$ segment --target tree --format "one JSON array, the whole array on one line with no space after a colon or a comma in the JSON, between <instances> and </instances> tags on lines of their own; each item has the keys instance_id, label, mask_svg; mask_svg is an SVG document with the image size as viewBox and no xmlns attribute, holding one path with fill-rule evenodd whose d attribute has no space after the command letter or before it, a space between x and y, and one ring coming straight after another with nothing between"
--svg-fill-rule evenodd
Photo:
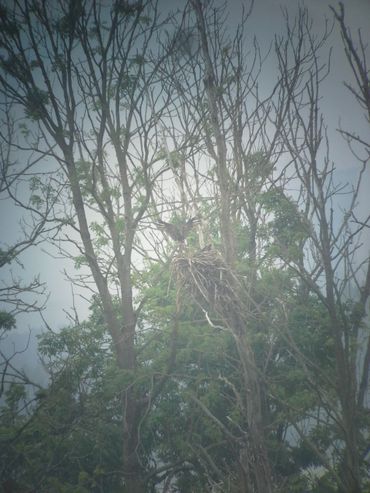
<instances>
[{"instance_id":1,"label":"tree","mask_svg":"<svg viewBox=\"0 0 370 493\"><path fill-rule=\"evenodd\" d=\"M140 223L147 211L154 183L166 167L158 157L159 144L155 133L158 119L166 106L159 89L158 67L161 61L156 35L160 26L156 3L151 1L132 4L117 1L110 7L103 7L97 2L59 2L56 6L27 0L2 7L1 34L2 55L0 83L3 96L14 100L25 130L25 147L32 150L38 158L49 157L57 168L57 180L62 188L57 200L63 214L58 223L69 228L60 240L63 251L66 243L72 244L80 253L77 262L89 268L101 301L108 331L112 338L119 368L134 378L136 366L135 333L140 304L133 299L132 260L133 249L141 249L136 236ZM123 471L126 491L134 493L144 491L142 468L138 454L139 424L150 401L138 393L134 383L121 390L123 414L122 423Z\"/></svg>"},{"instance_id":2,"label":"tree","mask_svg":"<svg viewBox=\"0 0 370 493\"><path fill-rule=\"evenodd\" d=\"M0 289L0 340L3 346L0 352L0 397L2 397L10 382L14 383L34 385L27 376L14 365L14 359L27 349L29 343L25 344L24 350L12 351L8 338L10 331L17 328L18 316L33 313L41 312L46 302L46 287L39 276L35 276L28 282L21 279L16 270L25 272L22 255L43 241L45 235L55 232L55 225L49 223L51 210L56 198L50 193L45 193L45 200L41 205L31 191L27 190L24 184L28 176L32 179L32 173L39 160L31 156L20 157L14 149L19 149L19 144L16 134L16 124L12 116L15 101L7 100L1 105L1 119L2 129L0 135L0 199L3 205L5 215L11 203L19 208L24 215L18 220L19 230L16 238L12 238L8 231L3 232L0 248L0 267L2 279ZM45 191L48 186L48 180L46 176Z\"/></svg>"},{"instance_id":3,"label":"tree","mask_svg":"<svg viewBox=\"0 0 370 493\"><path fill-rule=\"evenodd\" d=\"M196 147L214 164L205 181L215 194L219 207L214 216L218 221L225 265L219 257L206 254L177 259L181 281L188 287L205 310L213 309L236 339L245 388L253 388L255 399L248 397L244 409L251 430L263 420L263 383L267 377L265 370L275 352L274 339L278 334L273 334L265 354L267 361L256 361L251 314L267 327L270 320L266 313L265 294L261 296L258 287L264 268L273 269L276 263L289 273L297 290L296 304L310 296L325 308L329 325L322 328L328 347L328 361L335 362L337 385L333 396L329 369L325 365L318 382L315 357L306 358L297 341L284 333L285 342L294 353L312 391L319 394L320 399L306 403L306 418L315 408L336 430L330 445L338 439L340 444L334 454L326 442L320 450L302 429L305 413L289 424L311 448L343 491L361 491L361 462L364 467L360 442L365 430L356 422L362 411L355 402L362 399L368 376L368 361L359 348L359 341L368 330L363 327L368 295L368 257L358 264L355 255L358 250L362 231L368 227L368 218L358 219L355 209L365 168L368 161L367 144L355 134L344 133L353 142L365 145L358 181L353 185L347 207L341 219L334 217L333 204L341 191L340 184L334 184L334 167L325 149L328 138L323 116L319 110L320 90L329 72L329 64L318 63L329 37L329 27L320 37L312 35L312 23L304 9L292 20L286 12L287 30L285 37L276 38L275 51L280 71L277 83L268 99L261 98L252 72L245 73L241 62L242 29L232 43L221 29L223 10L194 1L188 17L194 12L196 27L192 32L192 52L184 53L180 79L169 90L177 92L187 113L179 111L177 115L184 133L195 127L195 121L203 122ZM341 23L348 56L359 86L351 89L367 114L368 85L365 45L360 35L358 54L345 25L342 11L336 16ZM259 480L268 482L270 468L267 454L261 453L265 458L265 474L255 468L246 487L266 491L273 488L272 484L258 484ZM279 310L277 305L273 325L277 331L283 329L292 298L289 291ZM229 267L237 265L241 271L247 263L250 283L247 290L243 281L235 280ZM237 251L236 223L248 234L248 251ZM267 448L261 425L255 434L256 450ZM197 156L191 166L201 174L201 161ZM350 293L354 289L361 293L356 301ZM299 189L296 194L288 192L289 184ZM275 406L274 400L267 399L267 409ZM361 385L356 383L360 363ZM338 401L342 404L339 416L335 405ZM250 303L241 303L238 298L249 299ZM358 225L351 229L350 218ZM332 467L329 457L336 457ZM254 60L259 60L257 47ZM248 450L253 457L253 444ZM222 299L221 291L229 291ZM264 460L250 462L260 465ZM248 457L244 467L248 471Z\"/></svg>"},{"instance_id":4,"label":"tree","mask_svg":"<svg viewBox=\"0 0 370 493\"><path fill-rule=\"evenodd\" d=\"M328 382L328 375L306 354L295 352L298 361L306 371L308 384L320 397L319 408L335 430L332 442L337 440L337 448L334 452L326 446L315 449L326 467L335 473L340 491L362 492L364 445L362 437L367 427L364 410L368 371L368 362L363 357L360 341L364 338L368 347L368 329L366 319L366 307L370 293L370 267L368 254L357 255L363 230L368 227L369 217L356 223L356 211L362 178L368 157L360 162L357 180L347 192L347 201L341 212L336 201L345 188L335 181L335 168L329 157L327 129L319 105L321 86L328 72L327 66L319 65L317 51L319 47L311 32L310 23L303 17L296 30L288 28L288 39L300 39L299 49L304 50L305 45L312 56L312 69L303 74L301 79L297 78L295 70L289 67L288 44L278 48L281 62L282 79L294 94L284 130L286 145L292 159L299 187L298 198L294 200L296 204L295 221L301 232L300 246L302 253L299 257L293 255L290 246L292 242L291 232L287 244L281 236L283 223L275 236L280 258L284 265L295 270L304 287L303 294L314 296L323 307L327 318L331 344L328 351L336 372ZM358 61L360 54L356 52L344 24L344 15L342 6L339 14L335 11L335 17L340 23L347 51L350 45L352 50L347 53L351 61L353 56ZM337 456L334 468L330 466L328 454ZM307 57L304 51L295 51L294 59ZM362 61L365 55L363 44L360 44ZM358 78L360 95L364 81Z\"/></svg>"},{"instance_id":5,"label":"tree","mask_svg":"<svg viewBox=\"0 0 370 493\"><path fill-rule=\"evenodd\" d=\"M332 211L342 190L334 181L335 169L327 152L328 135L319 107L320 91L330 67L321 59L330 31L314 37L307 11L301 9L293 21L286 13L286 35L275 39L274 52L280 75L270 88L261 88L262 57L257 42L247 40L245 28L250 12L245 12L235 36L227 36L224 9L216 2L191 1L179 16L161 20L155 1L130 3L119 1L110 6L93 1L47 3L29 0L8 5L2 14L0 89L23 127L19 143L4 139L13 150L48 161L53 178L32 180L35 209L43 219L49 203L58 234L50 241L80 269L73 280L91 291L97 320L44 339L42 348L51 360L52 382L47 399L34 409L36 428L28 427L44 437L54 428L74 433L69 443L60 443L60 433L44 452L47 461L55 450L63 465L58 472L41 467L45 480L53 480L57 488L114 488L132 493L180 488L183 492L213 490L259 493L320 488L357 493L364 490L367 420L368 362L370 353L365 318L369 292L368 256L356 263L360 236L369 223L355 212L363 174L361 170L341 219ZM366 109L367 83L365 44L360 42L360 57L344 22L343 11L335 13L359 85L353 92ZM94 441L109 449L106 438L114 436L120 427L121 439L111 439L120 456L101 458L89 450ZM314 486L300 471L313 464L324 467L324 475ZM70 450L79 445L84 460L70 468ZM37 417L50 418L50 428L43 427ZM173 233L163 238L156 224ZM245 63L246 46L252 47L249 64ZM22 398L14 392L8 409ZM366 351L361 353L359 340L366 338ZM363 139L343 134L361 146ZM90 431L84 437L78 418ZM198 225L187 228L196 216ZM113 418L114 428L105 426Z\"/></svg>"},{"instance_id":6,"label":"tree","mask_svg":"<svg viewBox=\"0 0 370 493\"><path fill-rule=\"evenodd\" d=\"M246 42L244 29L250 13L246 12L235 36L230 39L224 31L224 8L194 1L187 13L187 20L192 38L192 51L184 54L178 69L180 76L172 83L169 79L167 92L178 95L181 105L176 116L185 135L201 123L197 144L201 156L210 163L204 188L212 190L217 203L210 206L219 228L219 242L223 258L211 252L201 252L198 257L179 258L176 265L181 283L193 285L191 289L193 295L206 311L213 310L234 337L239 356L242 382L238 397L247 421L247 430L239 441L242 482L243 491L272 492L274 481L265 439L264 392L259 367L262 362L255 362L250 333L256 313L257 300L254 292L258 269L257 246L258 224L264 213L258 197L266 187L271 186L273 166L272 156L279 155L281 140L279 125L284 116L289 100L289 93L274 87L270 96L274 102L261 98L255 85L261 66L258 44L254 43L251 67L244 64L243 51ZM203 176L202 162L197 154L191 164L195 174ZM247 250L238 251L238 236L248 233ZM277 123L276 131L271 135L266 128L268 119ZM248 284L241 280L239 269L249 276ZM202 200L202 191L198 200Z\"/></svg>"},{"instance_id":7,"label":"tree","mask_svg":"<svg viewBox=\"0 0 370 493\"><path fill-rule=\"evenodd\" d=\"M117 392L118 383L122 377L117 368L98 307L94 306L89 321L81 325L64 328L58 333L49 331L40 336L39 345L40 353L49 376L48 388L38 390L32 403L19 414L16 404L21 401L22 395L15 395L14 389L7 393L7 405L2 408L1 418L3 467L1 473L1 483L17 482L22 491L80 491L120 491L121 447L119 418L122 412Z\"/></svg>"}]
</instances>

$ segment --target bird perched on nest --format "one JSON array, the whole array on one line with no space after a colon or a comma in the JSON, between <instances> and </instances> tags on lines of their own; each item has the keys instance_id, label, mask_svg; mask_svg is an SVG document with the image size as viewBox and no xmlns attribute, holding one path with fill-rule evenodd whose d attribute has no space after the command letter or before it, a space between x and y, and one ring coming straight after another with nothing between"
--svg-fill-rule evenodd
<instances>
[{"instance_id":1,"label":"bird perched on nest","mask_svg":"<svg viewBox=\"0 0 370 493\"><path fill-rule=\"evenodd\" d=\"M201 219L199 216L195 216L185 221L176 224L163 221L160 218L157 223L155 223L158 228L162 230L166 233L174 240L178 242L183 243L195 225L201 223Z\"/></svg>"}]
</instances>

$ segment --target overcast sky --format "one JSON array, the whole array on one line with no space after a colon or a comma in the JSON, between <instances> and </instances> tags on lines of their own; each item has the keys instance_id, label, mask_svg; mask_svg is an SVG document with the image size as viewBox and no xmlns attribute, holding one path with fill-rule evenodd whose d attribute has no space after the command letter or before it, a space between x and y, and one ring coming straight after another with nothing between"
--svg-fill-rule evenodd
<instances>
[{"instance_id":1,"label":"overcast sky","mask_svg":"<svg viewBox=\"0 0 370 493\"><path fill-rule=\"evenodd\" d=\"M332 71L329 79L325 82L322 104L322 108L325 113L327 123L334 132L342 116L345 127L352 129L365 129L363 117L356 103L343 85L344 80L350 80L351 76L342 48L340 37L336 27L329 43L333 47L332 62ZM66 318L64 310L68 310L72 303L70 283L63 281L62 270L73 268L63 260L56 260L43 253L39 247L26 252L21 259L25 267L22 276L29 279L34 275L39 273L48 286L50 296L45 315L50 324L59 328L65 324ZM285 29L280 5L285 5L292 16L300 3L294 0L256 0L253 13L248 27L251 35L255 34L263 50L267 49L275 33L279 34ZM370 43L369 31L370 19L370 0L344 0L347 22L354 34L361 27L364 40ZM335 139L335 147L332 151L332 157L335 161L341 180L350 180L356 165L348 153L345 145L338 135ZM0 240L11 243L12 238L17 238L19 234L18 219L18 212L0 201L1 212L0 221L1 231L6 232ZM338 6L337 2L324 0L307 0L304 4L308 9L314 23L314 28L321 33L325 17L332 20L332 15L328 5ZM20 319L17 333L12 336L19 349L29 330L39 330L42 324L39 318L26 316ZM230 25L232 28L240 17L240 0L228 0L228 6L230 13ZM275 62L272 57L266 70L266 77L274 77ZM369 193L363 193L361 208L370 210ZM364 190L370 190L370 170L367 170L364 182ZM82 317L87 315L87 303L80 303ZM172 7L175 3L168 1L166 5Z\"/></svg>"}]
</instances>

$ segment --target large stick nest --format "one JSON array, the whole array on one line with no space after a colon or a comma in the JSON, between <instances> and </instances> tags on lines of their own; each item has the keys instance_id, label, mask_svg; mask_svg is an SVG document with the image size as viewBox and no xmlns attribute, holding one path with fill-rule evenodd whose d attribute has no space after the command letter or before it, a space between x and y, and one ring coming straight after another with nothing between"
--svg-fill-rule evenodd
<instances>
[{"instance_id":1,"label":"large stick nest","mask_svg":"<svg viewBox=\"0 0 370 493\"><path fill-rule=\"evenodd\" d=\"M182 252L175 257L172 262L172 269L179 287L190 293L194 300L202 306L205 304L214 309L220 314L229 318L229 313L240 314L243 309L243 300L243 284L227 265L218 251L214 249L203 249L194 253Z\"/></svg>"}]
</instances>

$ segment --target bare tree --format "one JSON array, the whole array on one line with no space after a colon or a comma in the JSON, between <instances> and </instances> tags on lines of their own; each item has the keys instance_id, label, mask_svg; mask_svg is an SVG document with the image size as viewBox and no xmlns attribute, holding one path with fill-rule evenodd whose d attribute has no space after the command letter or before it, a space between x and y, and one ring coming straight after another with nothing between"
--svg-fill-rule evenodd
<instances>
[{"instance_id":1,"label":"bare tree","mask_svg":"<svg viewBox=\"0 0 370 493\"><path fill-rule=\"evenodd\" d=\"M349 139L365 146L364 158L357 159L360 163L358 178L347 191L347 204L341 218L333 210L339 210L338 197L346 191L334 179L334 166L329 157L327 128L320 110L320 91L330 71L330 64L321 61L332 27L327 23L321 36L315 36L307 11L301 9L296 18L290 19L286 11L287 31L285 36L277 38L274 46L279 69L277 81L268 97L261 97L258 85L261 61L258 45L254 44L254 61L247 72L242 55L245 44L242 27L231 41L221 27L224 10L194 0L188 13L195 16L196 28L186 30L188 39L176 83L170 86L179 96L186 111L176 113L184 134L192 134L195 120L200 123L196 149L213 165L214 174L204 166L198 156L188 159L188 169L197 169L196 174L206 176L202 190L212 190L218 204L218 213L209 216L219 221L223 256L230 267L236 263L236 230L239 225L247 226L249 244L242 260L249 262L248 289L232 287L231 291L242 292L247 304L220 299L216 308L212 296L204 296L210 286L213 294L227 288L226 265L220 264L221 275L216 275L219 258L205 251L187 261L182 255L174 260L181 282L192 287L196 299L205 301L203 308L213 307L234 336L238 347L244 386L255 390L245 398L243 411L248 418L249 444L240 456L247 478L245 490L269 491L275 488L267 456L264 452L265 398L263 394L264 374L260 367L267 367L269 361L256 363L247 329L250 322L246 314L270 322L263 308L263 301L254 291L259 271L267 258L268 247L258 236L258 228L267 226L274 214L261 197L267 191L274 193L292 216L285 224L287 230L274 239L282 268L292 269L300 279L300 297L315 295L327 310L335 349L334 354L336 381L335 391L340 407L339 415L335 402L328 398L327 376L306 359L284 327L287 307L282 299L281 327L285 340L306 373L311 391L318 395L321 409L335 421L341 444L335 454L342 466L340 475L330 459L331 450L322 450L311 442L299 423L292 422L291 426L308 442L323 465L330 470L342 491L361 491L361 472L364 450L357 418L362 415L368 380L369 351L362 352L358 345L367 332L363 327L369 293L368 255L358 262L362 234L368 226L369 218L359 219L356 210L364 171L368 162L367 143L353 133L341 132ZM336 17L342 25L342 33L350 63L355 72L357 87L349 87L367 114L368 78L366 66L366 47L360 35L358 54L340 12ZM204 203L207 199L201 192L196 199ZM253 450L259 450L258 461L253 460ZM234 315L226 308L228 304L234 307ZM212 285L213 269L217 286ZM223 279L223 286L218 286L219 278ZM252 465L258 463L264 471Z\"/></svg>"},{"instance_id":2,"label":"bare tree","mask_svg":"<svg viewBox=\"0 0 370 493\"><path fill-rule=\"evenodd\" d=\"M257 195L271 186L282 177L284 171L276 171L276 177L272 177L273 163L280 155L282 147L280 124L287 110L289 95L283 86L275 85L265 100L260 96L258 82L263 60L256 41L251 42L251 64L247 65L242 55L247 45L244 29L251 11L245 12L235 36L229 37L225 27L225 9L212 3L206 4L193 0L181 27L187 39L181 59L176 61L177 77L168 83L168 92L175 93L181 102L176 115L177 127L185 135L196 135L196 155L189 153L187 164L188 180L187 193L200 210L209 211L202 226L206 245L208 241L207 223L215 220L219 226L222 261L212 247L193 256L190 250L188 261L184 252L174 259L174 267L181 285L191 286L191 292L205 311L215 310L233 336L239 356L242 387L237 397L249 427L243 436L236 439L240 452L240 472L239 485L242 491L273 492L274 479L267 452L265 436L264 394L260 370L255 360L248 329L250 323L256 316L256 300L253 292L259 264L257 241L257 226L265 217ZM230 273L230 287L227 281L227 271L234 268L238 261L248 262L249 286L238 283ZM237 252L236 245L242 224L249 233L247 252ZM273 121L277 130L270 132L268 127ZM188 191L191 186L198 192L194 195ZM221 291L227 292L231 295L222 297ZM189 177L192 172L198 180ZM222 429L227 434L227 426Z\"/></svg>"},{"instance_id":3,"label":"bare tree","mask_svg":"<svg viewBox=\"0 0 370 493\"><path fill-rule=\"evenodd\" d=\"M343 3L340 1L338 9L331 8L335 18L339 26L344 48L345 54L354 77L354 83L345 83L345 85L355 99L359 107L363 110L366 123L370 125L370 80L368 62L368 46L363 37L360 29L357 34L357 39L354 38L348 26L346 25L344 7ZM363 138L355 132L344 129L341 132L348 142L357 142L359 146L365 149L368 154L370 145L366 137Z\"/></svg>"},{"instance_id":4,"label":"bare tree","mask_svg":"<svg viewBox=\"0 0 370 493\"><path fill-rule=\"evenodd\" d=\"M294 26L287 21L287 43L276 45L280 62L281 80L292 93L291 103L283 131L287 148L294 166L294 176L299 186L297 196L285 195L296 203L296 214L302 234L301 239L302 256L294 258L288 244L277 240L282 261L296 272L305 287L305 295L313 294L322 304L328 316L331 337L333 341L334 381L330 384L323 372L301 353L290 336L287 343L292 345L298 362L302 365L307 376L307 383L314 393L319 395L320 404L326 416L332 421L338 435L339 445L336 451L321 449L311 443L313 449L325 466L335 475L340 491L358 493L362 491L362 472L364 452L363 433L360 423L364 416L369 367L368 350L363 354L360 342L365 336L367 349L369 344L366 317L366 307L370 294L370 266L368 253L361 249L361 236L369 222L369 217L355 222L363 175L369 157L355 163L358 167L357 178L350 187L335 182L335 166L329 155L328 134L324 116L320 111L321 88L329 72L329 65L319 62L319 51L325 38L317 39L312 33L312 25L305 13L301 14ZM361 56L355 49L344 22L343 7L339 12L334 14L340 23L346 51L353 68L363 75L357 78L358 87L351 89L362 106L366 108L366 61L364 44L360 42ZM309 66L296 77L297 60L309 60ZM340 470L333 466L329 456L335 453L340 463ZM299 424L294 424L301 437L309 441ZM342 195L346 197L345 204L338 203ZM360 142L359 138L352 134L350 138ZM333 389L336 397L330 396Z\"/></svg>"}]
</instances>

